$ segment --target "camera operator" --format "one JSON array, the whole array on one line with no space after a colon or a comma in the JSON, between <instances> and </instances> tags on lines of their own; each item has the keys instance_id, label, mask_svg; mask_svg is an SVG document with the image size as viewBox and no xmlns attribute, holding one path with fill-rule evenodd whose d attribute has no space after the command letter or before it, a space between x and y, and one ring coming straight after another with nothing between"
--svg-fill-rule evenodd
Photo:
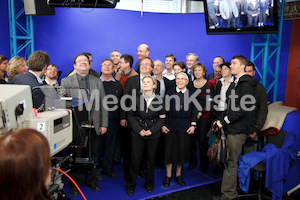
<instances>
[{"instance_id":1,"label":"camera operator","mask_svg":"<svg viewBox=\"0 0 300 200\"><path fill-rule=\"evenodd\" d=\"M51 169L50 150L48 142L45 136L44 136L39 132L33 129L23 129L13 132L8 132L0 136L0 199L3 200L22 199L31 200L48 200L50 199L47 194L47 188L51 180Z\"/></svg>"}]
</instances>

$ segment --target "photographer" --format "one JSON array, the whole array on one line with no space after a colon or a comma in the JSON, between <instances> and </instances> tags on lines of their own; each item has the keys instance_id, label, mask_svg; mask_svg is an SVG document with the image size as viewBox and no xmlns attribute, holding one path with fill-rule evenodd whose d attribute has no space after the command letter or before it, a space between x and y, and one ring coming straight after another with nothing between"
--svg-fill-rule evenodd
<instances>
[{"instance_id":1,"label":"photographer","mask_svg":"<svg viewBox=\"0 0 300 200\"><path fill-rule=\"evenodd\" d=\"M47 139L39 132L33 129L24 129L13 132L9 132L0 136L0 200L15 200L19 199L30 200L46 200L50 199L47 194L47 188L51 180L51 171L50 148Z\"/></svg>"}]
</instances>

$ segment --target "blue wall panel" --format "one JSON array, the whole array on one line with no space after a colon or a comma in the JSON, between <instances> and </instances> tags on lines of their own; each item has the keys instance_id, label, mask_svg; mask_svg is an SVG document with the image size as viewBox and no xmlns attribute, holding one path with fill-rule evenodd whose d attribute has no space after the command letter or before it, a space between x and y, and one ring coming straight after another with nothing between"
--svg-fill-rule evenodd
<instances>
[{"instance_id":1,"label":"blue wall panel","mask_svg":"<svg viewBox=\"0 0 300 200\"><path fill-rule=\"evenodd\" d=\"M211 67L213 57L217 55L222 55L228 62L233 55L240 54L250 57L251 35L238 35L210 36L206 35L204 18L204 14L169 14L147 13L140 17L140 12L105 9L96 9L91 12L85 12L91 9L80 9L76 8L70 9L56 8L56 16L35 16L35 41L37 49L42 49L48 52L52 58L52 62L67 71L71 69L73 59L77 53L84 51L90 51L93 55L93 68L100 71L100 61L108 57L110 52L115 49L119 50L123 54L128 53L133 55L136 62L136 49L140 43L145 43L149 45L151 58L164 60L166 54L173 53L180 60L185 61L185 57L189 52L193 52L199 55L200 61L208 67L209 72L213 71Z\"/></svg>"},{"instance_id":2,"label":"blue wall panel","mask_svg":"<svg viewBox=\"0 0 300 200\"><path fill-rule=\"evenodd\" d=\"M8 5L8 1L1 1L0 12L0 54L5 56L9 58L10 56L10 52L9 33L9 22Z\"/></svg>"},{"instance_id":3,"label":"blue wall panel","mask_svg":"<svg viewBox=\"0 0 300 200\"><path fill-rule=\"evenodd\" d=\"M73 60L76 54L85 51L93 53L93 68L99 72L102 59L109 58L110 51L118 50L123 54L127 53L133 55L136 63L137 60L136 51L139 44L144 43L148 44L150 49L150 57L155 60L157 59L164 60L166 54L172 53L176 56L178 61L185 61L185 57L188 53L193 52L199 56L199 61L207 67L208 73L212 72L212 59L217 55L223 56L227 62L235 55L240 54L250 58L251 43L252 39L251 35L228 35L210 36L206 35L204 13L173 14L159 13L144 13L143 17L140 16L140 12L119 10L115 9L99 9L59 8L55 8L56 15L44 16L34 16L35 42L35 48L47 51L51 58L51 62L63 70L62 77L73 68ZM283 35L280 78L278 96L278 100L284 100L289 48L291 31L291 21L284 21ZM5 31L0 31L1 49L1 53L9 56L8 18L7 9L1 6L1 18L0 23L5 25L0 26Z\"/></svg>"}]
</instances>

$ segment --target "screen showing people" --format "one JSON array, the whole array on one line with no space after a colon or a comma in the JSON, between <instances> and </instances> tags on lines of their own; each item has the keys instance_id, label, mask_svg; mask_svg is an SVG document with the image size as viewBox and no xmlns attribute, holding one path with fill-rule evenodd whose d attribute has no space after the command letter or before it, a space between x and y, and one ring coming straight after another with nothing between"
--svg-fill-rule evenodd
<instances>
[{"instance_id":1,"label":"screen showing people","mask_svg":"<svg viewBox=\"0 0 300 200\"><path fill-rule=\"evenodd\" d=\"M229 28L239 30L239 28L250 28L257 27L261 28L266 27L271 27L275 26L274 22L274 18L273 9L275 12L274 5L274 0L206 0L206 12L205 10L207 16L206 21L209 30Z\"/></svg>"}]
</instances>

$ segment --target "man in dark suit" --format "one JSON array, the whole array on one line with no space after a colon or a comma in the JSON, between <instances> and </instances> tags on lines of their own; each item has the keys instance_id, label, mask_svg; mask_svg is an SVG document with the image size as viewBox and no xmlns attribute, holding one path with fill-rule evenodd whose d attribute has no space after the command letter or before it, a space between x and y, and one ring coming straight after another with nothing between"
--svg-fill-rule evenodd
<instances>
[{"instance_id":1,"label":"man in dark suit","mask_svg":"<svg viewBox=\"0 0 300 200\"><path fill-rule=\"evenodd\" d=\"M213 72L208 75L207 79L208 81L214 79L215 77L214 73L215 73L215 67L220 64L225 62L223 57L220 56L216 56L213 61L213 68L214 72Z\"/></svg>"},{"instance_id":2,"label":"man in dark suit","mask_svg":"<svg viewBox=\"0 0 300 200\"><path fill-rule=\"evenodd\" d=\"M87 103L91 103L94 108L92 111L92 116L91 116L94 127L91 131L92 131L90 140L91 142L91 149L92 159L96 161L97 159L98 135L107 133L108 121L108 112L104 109L103 100L105 93L103 85L100 79L94 76L89 74L90 64L89 57L84 54L78 54L74 60L74 68L77 74L64 78L61 82L61 86L68 87L82 87L87 88L90 92L91 100ZM100 189L96 182L96 172L95 168L89 168L87 173L86 182L87 186L91 188L94 191L99 191ZM84 91L79 91L75 89L70 89L66 88L67 93L71 95L73 98L84 99ZM71 195L76 196L79 194L75 186L71 183ZM79 185L81 181L81 175L74 174L73 178ZM83 153L81 156L77 151L78 157L83 157L87 156ZM95 103L99 103L98 105Z\"/></svg>"},{"instance_id":3,"label":"man in dark suit","mask_svg":"<svg viewBox=\"0 0 300 200\"><path fill-rule=\"evenodd\" d=\"M35 52L31 54L28 60L29 67L29 71L27 73L23 74L18 74L13 77L13 78L8 82L12 84L25 85L30 85L31 89L35 87L42 86L43 82L41 79L45 73L48 65L50 64L50 59L47 53L42 51L35 51ZM44 100L44 96L43 92L39 89L36 89L32 90L33 101L33 105L35 108L39 108L41 104L42 104Z\"/></svg>"}]
</instances>

